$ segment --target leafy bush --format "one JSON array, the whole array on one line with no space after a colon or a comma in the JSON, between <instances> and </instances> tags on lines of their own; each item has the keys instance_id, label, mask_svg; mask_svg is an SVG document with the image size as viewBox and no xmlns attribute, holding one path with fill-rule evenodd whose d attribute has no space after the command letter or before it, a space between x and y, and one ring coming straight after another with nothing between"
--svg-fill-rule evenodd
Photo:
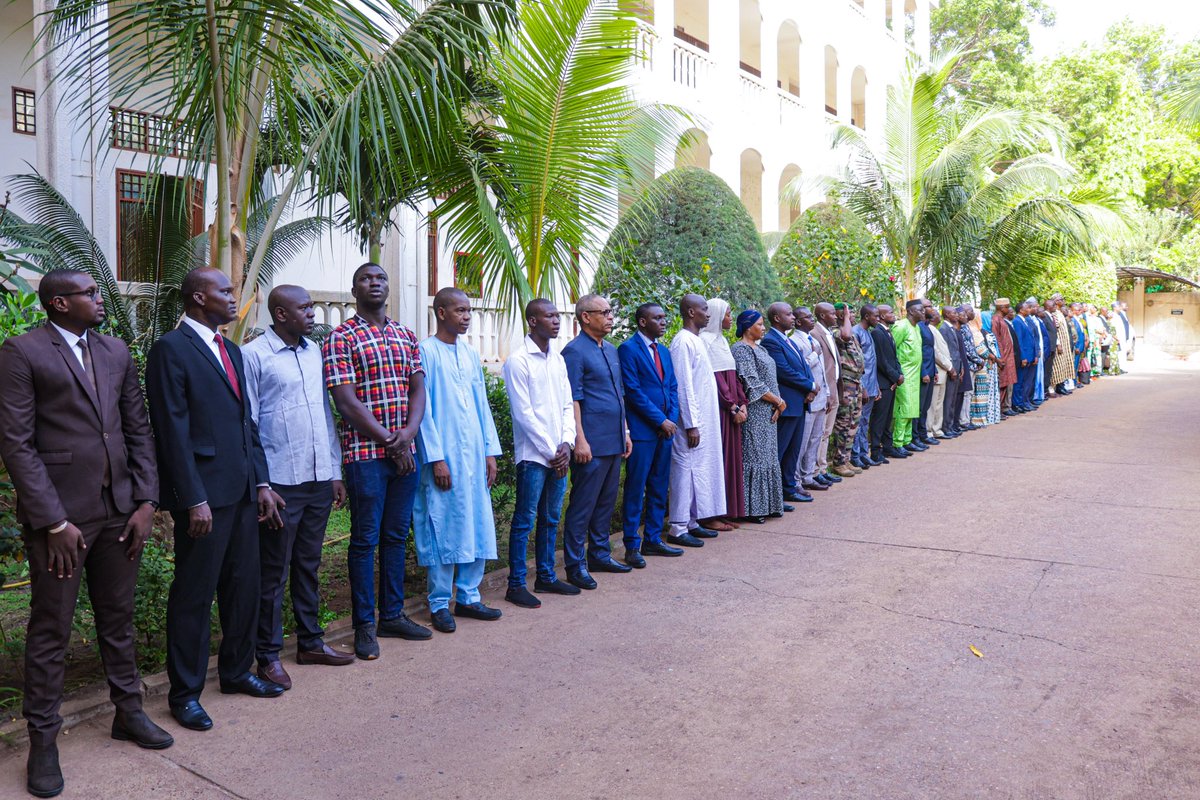
<instances>
[{"instance_id":1,"label":"leafy bush","mask_svg":"<svg viewBox=\"0 0 1200 800\"><path fill-rule=\"evenodd\" d=\"M729 301L734 309L764 305L780 297L781 289L754 223L740 200L720 178L703 169L684 166L660 176L632 206L613 231L600 257L600 267L594 283L594 291L622 298L622 310L631 311L634 298L648 298L672 306L683 289L698 285Z\"/></svg>"},{"instance_id":2,"label":"leafy bush","mask_svg":"<svg viewBox=\"0 0 1200 800\"><path fill-rule=\"evenodd\" d=\"M674 265L668 265L657 270L634 263L619 264L612 263L606 268L609 275L618 277L608 295L614 311L614 327L609 339L617 344L632 336L637 330L634 313L640 305L651 302L661 304L667 313L668 329L662 340L667 344L682 325L678 313L678 299L689 293L695 293L709 298L718 294L707 281L708 269L706 264L699 275L692 275Z\"/></svg>"},{"instance_id":3,"label":"leafy bush","mask_svg":"<svg viewBox=\"0 0 1200 800\"><path fill-rule=\"evenodd\" d=\"M884 261L880 242L859 218L839 204L821 203L810 208L794 223L773 255L771 263L780 277L786 297L795 305L811 306L818 302L844 302L858 306L868 302L894 304L897 298L898 269Z\"/></svg>"}]
</instances>

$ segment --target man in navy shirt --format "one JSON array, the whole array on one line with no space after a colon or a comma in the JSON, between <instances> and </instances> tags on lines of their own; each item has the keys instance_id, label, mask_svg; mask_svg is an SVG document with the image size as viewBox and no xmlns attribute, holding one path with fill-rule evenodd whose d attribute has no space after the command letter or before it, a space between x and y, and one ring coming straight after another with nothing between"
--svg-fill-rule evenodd
<instances>
[{"instance_id":1,"label":"man in navy shirt","mask_svg":"<svg viewBox=\"0 0 1200 800\"><path fill-rule=\"evenodd\" d=\"M567 367L575 413L576 437L571 475L571 492L564 525L564 560L569 582L583 589L594 589L597 585L590 572L629 573L633 568L613 560L609 541L611 520L618 494L622 460L630 455L632 446L625 414L621 368L616 348L604 340L613 328L613 311L608 301L600 295L586 294L576 302L576 316L582 332L561 351Z\"/></svg>"}]
</instances>

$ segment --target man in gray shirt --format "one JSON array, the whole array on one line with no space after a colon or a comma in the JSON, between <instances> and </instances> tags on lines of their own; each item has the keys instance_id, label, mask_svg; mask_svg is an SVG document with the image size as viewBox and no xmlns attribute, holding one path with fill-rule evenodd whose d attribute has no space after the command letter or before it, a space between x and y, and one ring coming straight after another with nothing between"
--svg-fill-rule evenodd
<instances>
[{"instance_id":1,"label":"man in gray shirt","mask_svg":"<svg viewBox=\"0 0 1200 800\"><path fill-rule=\"evenodd\" d=\"M248 399L266 456L273 489L281 498L282 529L260 532L261 591L256 648L259 675L290 689L292 681L279 660L283 637L282 610L284 587L290 574L290 592L296 623L297 663L339 666L351 663L354 657L325 645L319 621L319 569L325 533L332 506L342 507L347 496L341 473L341 452L323 379L323 359L319 346L304 337L314 329L313 303L306 289L282 284L271 291L267 304L273 324L259 337L243 347Z\"/></svg>"}]
</instances>

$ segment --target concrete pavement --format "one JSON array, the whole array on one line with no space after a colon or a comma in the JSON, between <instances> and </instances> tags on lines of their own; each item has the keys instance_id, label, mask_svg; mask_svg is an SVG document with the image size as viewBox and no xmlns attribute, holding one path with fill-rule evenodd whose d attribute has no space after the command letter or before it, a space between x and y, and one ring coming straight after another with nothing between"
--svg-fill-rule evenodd
<instances>
[{"instance_id":1,"label":"concrete pavement","mask_svg":"<svg viewBox=\"0 0 1200 800\"><path fill-rule=\"evenodd\" d=\"M154 754L107 738L109 716L78 726L60 740L69 798L732 798L1082 798L1200 798L1200 521L1200 365L1177 364L1102 381L1070 399L845 482L782 520L733 532L680 559L656 559L634 575L598 575L599 589L574 598L548 597L532 612L490 597L506 614L497 624L460 620L457 633L420 644L383 639L381 660L339 669L288 665L296 687L277 701L221 696L211 684L202 699L217 726L207 734L180 730L158 698L148 710L177 737L173 749ZM0 797L22 797L24 750L0 759Z\"/></svg>"}]
</instances>

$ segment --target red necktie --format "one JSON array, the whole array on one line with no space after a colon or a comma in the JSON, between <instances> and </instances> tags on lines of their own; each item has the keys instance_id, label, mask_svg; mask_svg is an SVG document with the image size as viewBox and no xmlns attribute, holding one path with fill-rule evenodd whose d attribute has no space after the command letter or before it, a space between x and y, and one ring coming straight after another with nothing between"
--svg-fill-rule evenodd
<instances>
[{"instance_id":1,"label":"red necktie","mask_svg":"<svg viewBox=\"0 0 1200 800\"><path fill-rule=\"evenodd\" d=\"M653 353L655 363L660 381L664 380L665 376L664 370L657 347L653 342L650 346Z\"/></svg>"},{"instance_id":2,"label":"red necktie","mask_svg":"<svg viewBox=\"0 0 1200 800\"><path fill-rule=\"evenodd\" d=\"M236 396L241 400L241 394L240 387L236 372L223 341L223 337L219 334L215 334L215 340L219 349L222 363L227 377Z\"/></svg>"}]
</instances>

